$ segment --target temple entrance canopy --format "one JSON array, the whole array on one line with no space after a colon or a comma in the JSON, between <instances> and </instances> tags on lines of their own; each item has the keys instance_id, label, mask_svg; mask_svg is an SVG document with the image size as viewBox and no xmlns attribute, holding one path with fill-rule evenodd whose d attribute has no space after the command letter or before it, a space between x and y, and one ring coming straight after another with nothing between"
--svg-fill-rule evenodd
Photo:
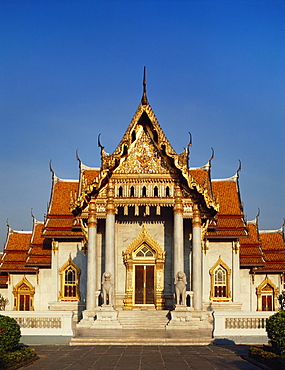
<instances>
[{"instance_id":1,"label":"temple entrance canopy","mask_svg":"<svg viewBox=\"0 0 285 370\"><path fill-rule=\"evenodd\" d=\"M123 255L124 263L126 267L126 292L124 302L124 309L132 309L136 306L147 305L154 305L158 309L163 309L164 303L164 299L163 295L164 289L164 273L165 253L160 246L150 235L147 230L144 224L141 232L138 236L129 246Z\"/></svg>"}]
</instances>

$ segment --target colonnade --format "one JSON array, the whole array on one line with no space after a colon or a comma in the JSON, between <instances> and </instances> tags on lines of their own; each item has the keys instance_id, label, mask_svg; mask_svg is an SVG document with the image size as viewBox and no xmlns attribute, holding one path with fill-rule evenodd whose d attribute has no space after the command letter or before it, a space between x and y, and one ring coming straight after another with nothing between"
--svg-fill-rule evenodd
<instances>
[{"instance_id":1,"label":"colonnade","mask_svg":"<svg viewBox=\"0 0 285 370\"><path fill-rule=\"evenodd\" d=\"M96 298L96 290L97 286L96 277L96 247L97 231L96 208L96 199L92 198L89 204L88 227L88 246L87 269L87 283L86 306L86 311L93 311L97 305ZM198 204L193 204L192 234L193 232L192 243L193 264L192 269L192 287L194 294L194 309L198 310L202 310L202 258L201 235L201 219ZM114 194L114 186L111 180L108 185L107 194L106 219L105 242L105 271L110 272L114 284L115 272L115 217ZM174 278L179 271L184 272L184 243L183 220L183 215L182 192L180 187L176 185L174 194L175 198L175 202L173 210L174 216L173 236L174 246L174 267L173 265Z\"/></svg>"}]
</instances>

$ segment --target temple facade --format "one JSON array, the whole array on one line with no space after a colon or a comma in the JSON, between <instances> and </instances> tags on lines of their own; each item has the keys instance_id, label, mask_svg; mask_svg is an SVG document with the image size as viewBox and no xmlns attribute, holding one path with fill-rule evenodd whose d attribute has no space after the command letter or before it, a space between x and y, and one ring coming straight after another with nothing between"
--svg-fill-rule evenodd
<instances>
[{"instance_id":1,"label":"temple facade","mask_svg":"<svg viewBox=\"0 0 285 370\"><path fill-rule=\"evenodd\" d=\"M134 311L142 311L146 316L152 311L169 311L172 324L190 321L195 313L202 318L214 311L274 311L278 309L278 296L284 288L285 253L283 228L271 231L260 231L258 225L258 217L250 222L246 222L239 190L239 169L232 177L223 179L211 179L212 156L206 165L193 168L189 165L190 142L182 153L176 153L164 133L147 99L145 80L143 94L138 108L122 139L112 154L107 153L98 139L101 155L101 167L88 167L77 157L79 164L79 178L75 180L60 179L52 170L52 187L48 210L43 223L33 218L33 230L28 232L12 230L9 225L5 247L0 259L0 294L9 300L6 310L27 311L73 311L75 319L81 326L96 325L108 327L124 327L122 317L127 317Z\"/></svg>"}]
</instances>

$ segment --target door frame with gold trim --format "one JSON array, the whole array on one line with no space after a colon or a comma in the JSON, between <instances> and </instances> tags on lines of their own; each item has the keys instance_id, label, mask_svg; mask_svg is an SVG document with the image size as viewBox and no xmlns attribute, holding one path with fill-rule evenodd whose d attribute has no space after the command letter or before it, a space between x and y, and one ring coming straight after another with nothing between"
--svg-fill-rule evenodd
<instances>
[{"instance_id":1,"label":"door frame with gold trim","mask_svg":"<svg viewBox=\"0 0 285 370\"><path fill-rule=\"evenodd\" d=\"M138 236L128 247L123 255L124 263L126 267L126 292L124 302L124 309L129 310L137 306L135 302L135 266L154 266L154 305L157 310L160 310L164 308L164 274L165 252L160 246L150 235L147 230L144 224L141 232ZM143 304L139 304L140 307ZM148 306L147 304L143 305Z\"/></svg>"}]
</instances>

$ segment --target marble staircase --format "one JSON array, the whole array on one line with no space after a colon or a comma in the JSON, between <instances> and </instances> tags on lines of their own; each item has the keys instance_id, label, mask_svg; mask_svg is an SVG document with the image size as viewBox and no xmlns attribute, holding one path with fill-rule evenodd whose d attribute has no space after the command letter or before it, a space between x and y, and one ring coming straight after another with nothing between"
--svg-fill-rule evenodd
<instances>
[{"instance_id":1,"label":"marble staircase","mask_svg":"<svg viewBox=\"0 0 285 370\"><path fill-rule=\"evenodd\" d=\"M202 317L201 312L187 314L190 319L184 322L179 321L171 323L170 319L173 315L173 311L163 310L159 311L148 309L141 309L137 308L132 310L119 310L117 318L120 328L102 328L92 325L88 327L77 326L75 330L75 337L71 340L70 345L163 345L208 345L213 341L212 336L212 326L209 322L207 317Z\"/></svg>"},{"instance_id":2,"label":"marble staircase","mask_svg":"<svg viewBox=\"0 0 285 370\"><path fill-rule=\"evenodd\" d=\"M169 315L169 311L163 310L155 310L136 309L132 310L123 310L118 312L118 319L123 329L155 329L153 330L161 329L165 329L170 319Z\"/></svg>"}]
</instances>

